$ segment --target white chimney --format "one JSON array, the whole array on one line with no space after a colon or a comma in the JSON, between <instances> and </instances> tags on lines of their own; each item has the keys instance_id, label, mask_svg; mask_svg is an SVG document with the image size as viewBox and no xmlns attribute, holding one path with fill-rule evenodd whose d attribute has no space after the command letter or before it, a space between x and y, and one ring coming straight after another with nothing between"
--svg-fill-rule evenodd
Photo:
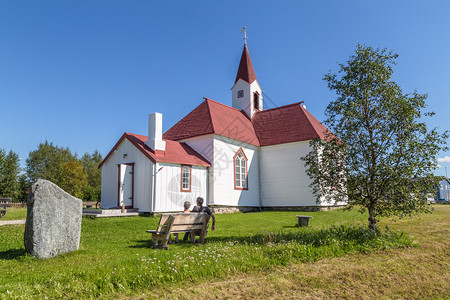
<instances>
[{"instance_id":1,"label":"white chimney","mask_svg":"<svg viewBox=\"0 0 450 300\"><path fill-rule=\"evenodd\" d=\"M162 140L162 114L160 113L154 112L156 113L149 114L148 117L148 139L145 143L146 145L156 152L157 151L165 151L166 142Z\"/></svg>"}]
</instances>

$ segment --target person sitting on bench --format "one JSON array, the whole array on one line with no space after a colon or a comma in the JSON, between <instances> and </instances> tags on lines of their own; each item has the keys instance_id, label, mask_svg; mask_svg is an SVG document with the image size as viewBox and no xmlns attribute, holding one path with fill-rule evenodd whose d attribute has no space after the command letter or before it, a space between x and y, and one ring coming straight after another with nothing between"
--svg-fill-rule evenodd
<instances>
[{"instance_id":1,"label":"person sitting on bench","mask_svg":"<svg viewBox=\"0 0 450 300\"><path fill-rule=\"evenodd\" d=\"M211 216L212 220L212 224L211 229L213 232L215 229L215 217L209 207L203 206L204 200L202 197L198 197L196 200L197 204L192 210L191 212L194 213L196 212L201 213L203 212L206 213ZM184 236L183 240L186 241L188 240L189 235L187 232Z\"/></svg>"},{"instance_id":2,"label":"person sitting on bench","mask_svg":"<svg viewBox=\"0 0 450 300\"><path fill-rule=\"evenodd\" d=\"M192 204L188 201L185 201L184 204L184 209L183 213L190 213L189 209L191 205ZM179 233L173 233L173 234L175 238L175 243L177 244L179 243L178 234ZM169 244L172 244L172 239L173 238L169 237Z\"/></svg>"}]
</instances>

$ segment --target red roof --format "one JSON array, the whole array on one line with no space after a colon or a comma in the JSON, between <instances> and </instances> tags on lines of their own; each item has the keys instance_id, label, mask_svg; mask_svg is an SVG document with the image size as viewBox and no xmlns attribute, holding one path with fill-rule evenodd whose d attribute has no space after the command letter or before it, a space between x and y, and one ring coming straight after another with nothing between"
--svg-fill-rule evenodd
<instances>
[{"instance_id":1,"label":"red roof","mask_svg":"<svg viewBox=\"0 0 450 300\"><path fill-rule=\"evenodd\" d=\"M181 164L201 166L209 167L211 163L185 143L178 142L170 140L164 140L166 143L166 147L164 152L160 152L156 153L144 143L148 140L147 136L135 134L125 132L116 144L100 164L99 169L113 152L116 148L125 138L131 142L136 147L148 158L153 162L163 162Z\"/></svg>"},{"instance_id":2,"label":"red roof","mask_svg":"<svg viewBox=\"0 0 450 300\"><path fill-rule=\"evenodd\" d=\"M272 109L256 112L252 119L253 124L261 146L267 146L299 141L303 141L318 138L325 139L325 133L328 129L313 116L302 106L300 102Z\"/></svg>"},{"instance_id":3,"label":"red roof","mask_svg":"<svg viewBox=\"0 0 450 300\"><path fill-rule=\"evenodd\" d=\"M187 115L167 131L164 133L163 138L169 140L180 140L208 134L215 134L223 136L250 144L258 146L260 145L251 120L242 112L236 109L210 99L204 97L205 101Z\"/></svg>"},{"instance_id":4,"label":"red roof","mask_svg":"<svg viewBox=\"0 0 450 300\"><path fill-rule=\"evenodd\" d=\"M241 58L236 78L235 83L240 79L242 79L251 84L256 78L255 72L252 64L248 50L247 46L245 43Z\"/></svg>"}]
</instances>

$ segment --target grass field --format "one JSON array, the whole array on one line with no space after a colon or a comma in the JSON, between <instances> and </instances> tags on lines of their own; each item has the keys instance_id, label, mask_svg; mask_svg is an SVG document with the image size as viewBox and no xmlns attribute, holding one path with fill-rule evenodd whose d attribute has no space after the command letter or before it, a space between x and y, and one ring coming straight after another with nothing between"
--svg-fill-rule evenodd
<instances>
[{"instance_id":1,"label":"grass field","mask_svg":"<svg viewBox=\"0 0 450 300\"><path fill-rule=\"evenodd\" d=\"M351 211L334 211L307 213L313 216L310 228L294 228L296 212L275 212L217 215L217 230L208 234L206 245L181 244L172 246L169 251L154 250L150 248L150 236L145 230L155 228L159 218L134 217L103 219L83 219L80 251L48 260L38 260L25 253L23 246L23 225L0 226L0 298L154 298L261 298L387 298L448 298L449 280L449 226L450 206L436 206L435 213L398 221L384 220L381 225L388 224L391 230L378 235L372 235L365 229L367 216ZM8 212L10 219L21 218L24 209ZM401 234L398 230L411 234L414 238ZM414 247L412 240L420 246Z\"/></svg>"}]
</instances>

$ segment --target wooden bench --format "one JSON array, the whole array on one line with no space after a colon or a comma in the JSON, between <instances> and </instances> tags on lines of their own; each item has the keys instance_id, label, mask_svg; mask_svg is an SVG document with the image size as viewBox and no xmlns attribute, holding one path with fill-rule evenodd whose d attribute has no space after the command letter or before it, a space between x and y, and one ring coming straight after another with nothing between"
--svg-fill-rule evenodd
<instances>
[{"instance_id":1,"label":"wooden bench","mask_svg":"<svg viewBox=\"0 0 450 300\"><path fill-rule=\"evenodd\" d=\"M178 213L176 214L162 214L159 223L157 230L147 230L148 233L152 233L152 242L154 248L161 248L168 249L167 245L169 241L171 233L183 233L187 232L190 233L192 243L195 243L195 239L196 235L199 235L199 242L204 243L210 218L211 216L205 213ZM162 245L158 245L160 241Z\"/></svg>"},{"instance_id":2,"label":"wooden bench","mask_svg":"<svg viewBox=\"0 0 450 300\"><path fill-rule=\"evenodd\" d=\"M7 210L6 208L9 207L11 207L12 199L10 198L0 198L0 220L6 214Z\"/></svg>"}]
</instances>

